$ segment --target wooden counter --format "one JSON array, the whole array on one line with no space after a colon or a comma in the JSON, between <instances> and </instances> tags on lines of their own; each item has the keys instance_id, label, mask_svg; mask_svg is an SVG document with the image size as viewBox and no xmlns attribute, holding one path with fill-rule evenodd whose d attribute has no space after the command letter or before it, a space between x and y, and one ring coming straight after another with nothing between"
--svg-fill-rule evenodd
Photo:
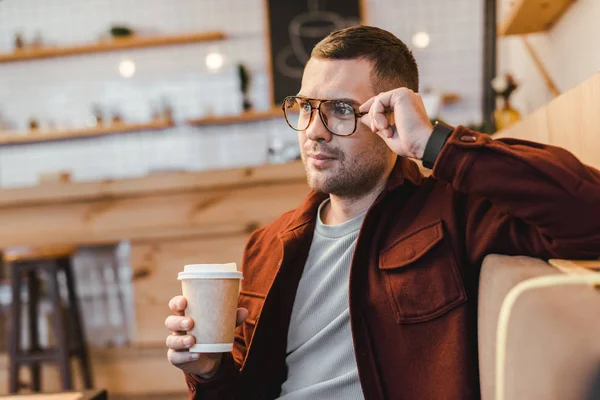
<instances>
[{"instance_id":1,"label":"wooden counter","mask_svg":"<svg viewBox=\"0 0 600 400\"><path fill-rule=\"evenodd\" d=\"M186 172L157 174L135 179L111 180L98 182L45 184L37 187L0 190L0 246L52 244L85 244L108 243L124 240L141 240L246 232L251 228L265 224L284 212L298 205L308 190L301 162L290 164L207 172Z\"/></svg>"}]
</instances>

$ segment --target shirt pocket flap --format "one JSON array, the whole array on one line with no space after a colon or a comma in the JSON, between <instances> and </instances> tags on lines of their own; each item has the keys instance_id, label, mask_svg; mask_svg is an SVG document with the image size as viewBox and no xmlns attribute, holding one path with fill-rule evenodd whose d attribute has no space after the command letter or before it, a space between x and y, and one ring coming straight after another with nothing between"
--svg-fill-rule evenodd
<instances>
[{"instance_id":1,"label":"shirt pocket flap","mask_svg":"<svg viewBox=\"0 0 600 400\"><path fill-rule=\"evenodd\" d=\"M382 251L379 260L379 268L383 270L388 270L403 267L416 261L442 240L444 236L441 219L419 228L405 235Z\"/></svg>"},{"instance_id":2,"label":"shirt pocket flap","mask_svg":"<svg viewBox=\"0 0 600 400\"><path fill-rule=\"evenodd\" d=\"M254 326L262 310L262 306L264 305L265 295L254 292L245 291L241 291L240 294L238 304L239 307L248 309L249 313L248 317L245 322L249 324Z\"/></svg>"}]
</instances>

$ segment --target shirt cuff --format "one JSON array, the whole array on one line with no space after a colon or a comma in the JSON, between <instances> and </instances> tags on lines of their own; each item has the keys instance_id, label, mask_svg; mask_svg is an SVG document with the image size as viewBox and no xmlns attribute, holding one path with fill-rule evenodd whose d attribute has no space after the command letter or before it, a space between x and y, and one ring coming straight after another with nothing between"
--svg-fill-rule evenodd
<instances>
[{"instance_id":1,"label":"shirt cuff","mask_svg":"<svg viewBox=\"0 0 600 400\"><path fill-rule=\"evenodd\" d=\"M462 179L468 172L471 165L475 159L479 155L479 151L472 151L486 146L492 139L489 135L473 131L463 126L457 126L454 131L448 139L437 157L432 173L434 177L444 182L451 183L453 187L460 188Z\"/></svg>"},{"instance_id":2,"label":"shirt cuff","mask_svg":"<svg viewBox=\"0 0 600 400\"><path fill-rule=\"evenodd\" d=\"M198 393L217 391L221 389L225 385L230 385L239 372L235 364L232 353L225 353L216 374L212 378L208 379L200 377L200 376L184 372L186 383L193 399L197 392Z\"/></svg>"}]
</instances>

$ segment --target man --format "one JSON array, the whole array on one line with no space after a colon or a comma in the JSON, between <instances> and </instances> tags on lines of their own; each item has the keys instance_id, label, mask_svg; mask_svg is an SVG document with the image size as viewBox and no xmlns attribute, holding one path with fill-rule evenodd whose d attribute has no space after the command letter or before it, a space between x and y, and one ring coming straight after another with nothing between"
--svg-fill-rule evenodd
<instances>
[{"instance_id":1,"label":"man","mask_svg":"<svg viewBox=\"0 0 600 400\"><path fill-rule=\"evenodd\" d=\"M495 140L462 127L431 126L419 94L416 62L405 45L388 31L364 26L335 31L316 46L306 66L299 95L285 99L284 108L289 125L298 131L299 143L311 192L300 207L251 235L243 259L244 280L239 302L237 335L233 353L196 355L186 351L195 339L185 333L194 323L182 315L187 302L180 295L172 299L166 325L173 332L167 339L169 361L183 370L193 399L479 399L477 347L477 296L480 265L486 254L530 255L535 257L592 258L600 256L600 172L581 164L573 155L560 148L516 140ZM423 160L433 171L432 177L424 178L411 158Z\"/></svg>"}]
</instances>

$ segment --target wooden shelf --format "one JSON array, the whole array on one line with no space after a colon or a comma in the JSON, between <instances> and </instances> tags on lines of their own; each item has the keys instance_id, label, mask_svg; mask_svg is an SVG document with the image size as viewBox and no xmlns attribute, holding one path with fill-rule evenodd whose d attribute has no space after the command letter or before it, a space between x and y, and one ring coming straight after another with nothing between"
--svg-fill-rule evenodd
<instances>
[{"instance_id":1,"label":"wooden shelf","mask_svg":"<svg viewBox=\"0 0 600 400\"><path fill-rule=\"evenodd\" d=\"M0 63L32 60L37 59L61 57L93 53L109 52L117 50L139 48L163 46L222 40L226 37L224 33L219 31L204 32L165 36L133 36L126 38L112 39L96 43L76 45L67 47L45 47L17 50L12 53L0 54Z\"/></svg>"},{"instance_id":2,"label":"wooden shelf","mask_svg":"<svg viewBox=\"0 0 600 400\"><path fill-rule=\"evenodd\" d=\"M187 124L196 126L203 125L215 125L239 123L273 119L278 118L284 118L283 111L279 108L274 108L267 111L251 111L242 113L237 115L225 116L214 116L197 119L190 119L186 121Z\"/></svg>"},{"instance_id":3,"label":"wooden shelf","mask_svg":"<svg viewBox=\"0 0 600 400\"><path fill-rule=\"evenodd\" d=\"M7 145L31 143L81 138L114 134L121 133L154 130L160 130L174 126L173 121L163 120L135 124L125 123L121 123L75 130L59 131L47 131L39 130L23 132L0 131L0 146Z\"/></svg>"},{"instance_id":4,"label":"wooden shelf","mask_svg":"<svg viewBox=\"0 0 600 400\"><path fill-rule=\"evenodd\" d=\"M508 13L505 21L498 26L498 36L535 33L548 30L553 25L575 0L517 0Z\"/></svg>"}]
</instances>

